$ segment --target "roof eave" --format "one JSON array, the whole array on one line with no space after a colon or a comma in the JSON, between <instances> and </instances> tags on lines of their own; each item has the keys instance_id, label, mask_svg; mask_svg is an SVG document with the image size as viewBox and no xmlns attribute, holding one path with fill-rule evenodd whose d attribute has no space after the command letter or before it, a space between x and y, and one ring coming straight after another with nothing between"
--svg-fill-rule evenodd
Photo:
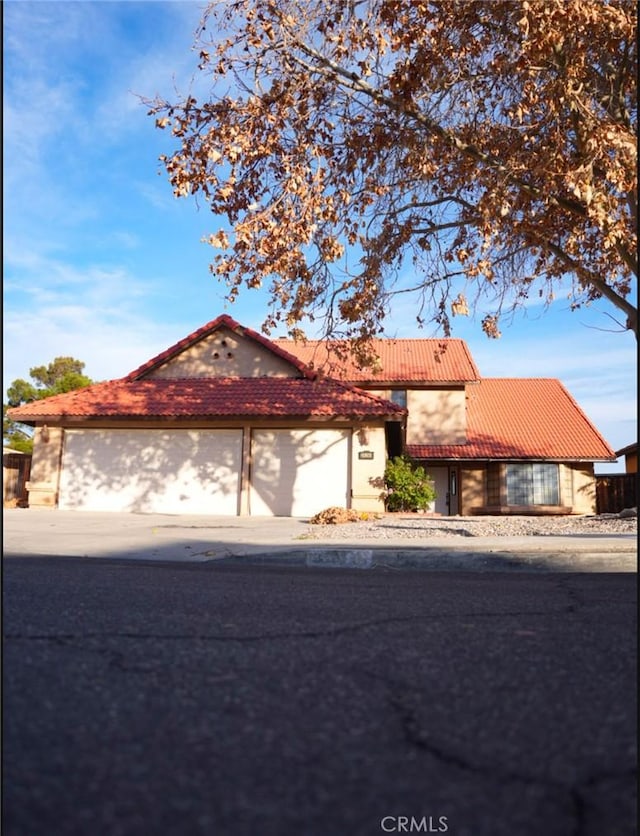
<instances>
[{"instance_id":1,"label":"roof eave","mask_svg":"<svg viewBox=\"0 0 640 836\"><path fill-rule=\"evenodd\" d=\"M21 419L20 423L34 427L38 425L65 426L87 422L105 421L110 422L143 421L176 421L189 422L203 420L219 421L252 419L264 421L303 420L324 420L397 422L402 423L404 416L396 413L383 413L352 410L337 413L333 407L330 411L280 412L276 410L267 413L249 410L230 413L216 413L210 412L183 414L123 412L109 414L105 413L63 414L38 416L31 419Z\"/></svg>"},{"instance_id":2,"label":"roof eave","mask_svg":"<svg viewBox=\"0 0 640 836\"><path fill-rule=\"evenodd\" d=\"M356 386L361 386L392 387L416 388L416 386L425 387L461 386L478 383L479 379L468 378L442 380L430 378L374 379L350 379L346 381Z\"/></svg>"},{"instance_id":3,"label":"roof eave","mask_svg":"<svg viewBox=\"0 0 640 836\"><path fill-rule=\"evenodd\" d=\"M616 457L620 457L628 454L637 453L638 446L637 441L620 449L615 452Z\"/></svg>"},{"instance_id":4,"label":"roof eave","mask_svg":"<svg viewBox=\"0 0 640 836\"><path fill-rule=\"evenodd\" d=\"M595 457L584 457L554 456L550 457L538 454L522 455L513 455L509 454L499 455L495 454L491 455L447 455L439 456L436 454L432 454L425 456L416 456L417 459L459 462L469 461L489 463L498 462L540 462L540 461L552 463L594 463L598 462L607 463L612 463L616 462L616 458Z\"/></svg>"}]
</instances>

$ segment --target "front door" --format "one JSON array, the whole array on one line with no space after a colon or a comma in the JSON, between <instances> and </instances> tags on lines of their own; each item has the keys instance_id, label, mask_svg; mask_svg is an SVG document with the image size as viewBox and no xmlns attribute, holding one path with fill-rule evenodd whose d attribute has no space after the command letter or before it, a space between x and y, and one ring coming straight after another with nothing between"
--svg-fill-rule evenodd
<instances>
[{"instance_id":1,"label":"front door","mask_svg":"<svg viewBox=\"0 0 640 836\"><path fill-rule=\"evenodd\" d=\"M436 498L430 506L428 510L432 513L436 513L444 516L455 515L459 514L458 493L458 470L456 467L442 466L431 466L427 464L425 467L426 472L433 480L436 492Z\"/></svg>"}]
</instances>

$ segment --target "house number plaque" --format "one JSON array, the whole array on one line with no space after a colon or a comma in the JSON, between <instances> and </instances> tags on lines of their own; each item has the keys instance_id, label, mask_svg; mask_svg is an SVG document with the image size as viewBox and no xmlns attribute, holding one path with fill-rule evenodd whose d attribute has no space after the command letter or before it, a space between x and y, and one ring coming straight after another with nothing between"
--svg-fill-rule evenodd
<instances>
[{"instance_id":1,"label":"house number plaque","mask_svg":"<svg viewBox=\"0 0 640 836\"><path fill-rule=\"evenodd\" d=\"M364 450L366 451L362 451L358 452L358 458L362 460L373 460L374 458L374 452L372 451Z\"/></svg>"}]
</instances>

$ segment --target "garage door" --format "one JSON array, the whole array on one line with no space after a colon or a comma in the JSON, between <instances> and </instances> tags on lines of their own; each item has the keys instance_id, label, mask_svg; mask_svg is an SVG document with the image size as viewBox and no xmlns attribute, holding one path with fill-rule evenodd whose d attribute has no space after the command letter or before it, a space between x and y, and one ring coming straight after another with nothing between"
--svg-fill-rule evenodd
<instances>
[{"instance_id":1,"label":"garage door","mask_svg":"<svg viewBox=\"0 0 640 836\"><path fill-rule=\"evenodd\" d=\"M250 511L251 515L310 516L330 506L346 506L348 499L349 432L340 430L281 430L271 431L257 430L252 433L252 458L250 496Z\"/></svg>"},{"instance_id":2,"label":"garage door","mask_svg":"<svg viewBox=\"0 0 640 836\"><path fill-rule=\"evenodd\" d=\"M132 511L152 513L184 513L237 515L241 461L242 430L68 430L65 434L60 487L59 508L105 511Z\"/></svg>"}]
</instances>

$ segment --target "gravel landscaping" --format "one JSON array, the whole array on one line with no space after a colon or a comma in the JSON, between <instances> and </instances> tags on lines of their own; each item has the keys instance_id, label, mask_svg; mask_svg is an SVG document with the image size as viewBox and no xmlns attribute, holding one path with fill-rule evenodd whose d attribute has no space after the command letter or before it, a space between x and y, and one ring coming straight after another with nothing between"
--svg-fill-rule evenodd
<instances>
[{"instance_id":1,"label":"gravel landscaping","mask_svg":"<svg viewBox=\"0 0 640 836\"><path fill-rule=\"evenodd\" d=\"M402 538L411 539L428 536L437 537L466 537L584 535L604 535L637 534L637 516L628 516L622 515L532 517L528 516L513 516L439 517L419 515L386 514L379 519L364 520L334 525L310 525L304 539L332 539L373 538L382 540Z\"/></svg>"}]
</instances>

